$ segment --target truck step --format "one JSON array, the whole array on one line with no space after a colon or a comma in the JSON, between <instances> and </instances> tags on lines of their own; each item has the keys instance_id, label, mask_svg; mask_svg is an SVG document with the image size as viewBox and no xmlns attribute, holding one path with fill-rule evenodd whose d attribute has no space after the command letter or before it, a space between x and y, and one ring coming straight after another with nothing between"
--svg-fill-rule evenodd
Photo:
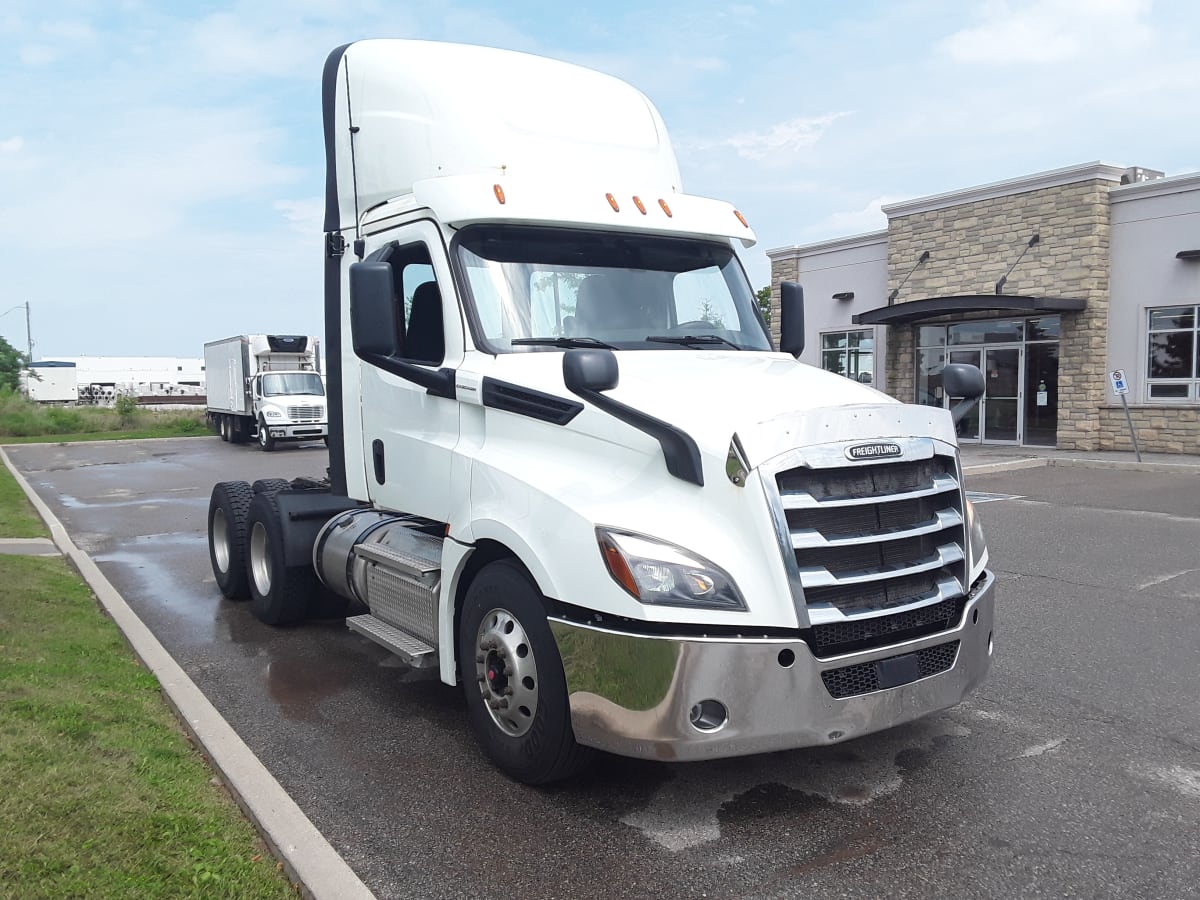
<instances>
[{"instance_id":1,"label":"truck step","mask_svg":"<svg viewBox=\"0 0 1200 900\"><path fill-rule=\"evenodd\" d=\"M396 654L414 668L426 668L435 665L438 657L436 649L423 641L369 614L346 618L346 624L351 630L364 636Z\"/></svg>"}]
</instances>

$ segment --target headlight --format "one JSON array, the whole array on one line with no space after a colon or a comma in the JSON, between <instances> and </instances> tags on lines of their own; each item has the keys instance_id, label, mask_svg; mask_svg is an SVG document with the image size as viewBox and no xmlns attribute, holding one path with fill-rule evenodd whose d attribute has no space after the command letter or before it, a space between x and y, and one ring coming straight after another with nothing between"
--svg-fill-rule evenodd
<instances>
[{"instance_id":1,"label":"headlight","mask_svg":"<svg viewBox=\"0 0 1200 900\"><path fill-rule=\"evenodd\" d=\"M641 535L597 527L596 533L599 546L607 567L614 580L636 599L645 604L726 610L746 610L746 605L732 579L725 571L702 557L674 545Z\"/></svg>"},{"instance_id":2,"label":"headlight","mask_svg":"<svg viewBox=\"0 0 1200 900\"><path fill-rule=\"evenodd\" d=\"M268 417L275 418L283 416L280 411L273 409L268 409L263 412Z\"/></svg>"},{"instance_id":3,"label":"headlight","mask_svg":"<svg viewBox=\"0 0 1200 900\"><path fill-rule=\"evenodd\" d=\"M968 584L973 584L986 566L988 559L988 552L981 522L974 505L971 501L966 500L966 514L968 529L969 560L970 564Z\"/></svg>"}]
</instances>

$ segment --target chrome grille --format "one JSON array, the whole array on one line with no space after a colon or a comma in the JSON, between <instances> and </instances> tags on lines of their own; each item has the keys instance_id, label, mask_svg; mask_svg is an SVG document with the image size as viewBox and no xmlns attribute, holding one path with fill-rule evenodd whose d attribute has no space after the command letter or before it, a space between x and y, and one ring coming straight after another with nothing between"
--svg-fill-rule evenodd
<instances>
[{"instance_id":1,"label":"chrome grille","mask_svg":"<svg viewBox=\"0 0 1200 900\"><path fill-rule=\"evenodd\" d=\"M797 467L777 472L775 483L810 621L815 625L877 616L952 600L964 596L966 557L965 514L954 455L936 454L926 459L819 468ZM867 629L876 638L875 647L888 643L888 629Z\"/></svg>"},{"instance_id":2,"label":"chrome grille","mask_svg":"<svg viewBox=\"0 0 1200 900\"><path fill-rule=\"evenodd\" d=\"M318 421L324 418L325 412L323 406L291 406L287 408L287 416L293 420L312 421Z\"/></svg>"}]
</instances>

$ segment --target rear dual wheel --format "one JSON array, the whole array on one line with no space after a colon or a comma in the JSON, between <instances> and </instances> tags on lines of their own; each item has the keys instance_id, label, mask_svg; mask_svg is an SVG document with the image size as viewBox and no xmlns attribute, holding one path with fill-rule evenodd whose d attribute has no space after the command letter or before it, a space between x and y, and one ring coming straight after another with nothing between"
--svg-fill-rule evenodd
<instances>
[{"instance_id":1,"label":"rear dual wheel","mask_svg":"<svg viewBox=\"0 0 1200 900\"><path fill-rule=\"evenodd\" d=\"M208 515L208 530L210 561L216 582L225 597L235 600L243 600L249 596L245 558L247 517L254 494L250 484L244 481L216 483L211 494Z\"/></svg>"},{"instance_id":2,"label":"rear dual wheel","mask_svg":"<svg viewBox=\"0 0 1200 900\"><path fill-rule=\"evenodd\" d=\"M337 618L345 615L349 602L323 585L307 557L303 563L288 565L284 521L277 497L279 491L288 487L289 483L281 479L264 479L254 483L246 527L246 567L251 610L258 619L269 625L285 625L301 621L310 616L318 618Z\"/></svg>"}]
</instances>

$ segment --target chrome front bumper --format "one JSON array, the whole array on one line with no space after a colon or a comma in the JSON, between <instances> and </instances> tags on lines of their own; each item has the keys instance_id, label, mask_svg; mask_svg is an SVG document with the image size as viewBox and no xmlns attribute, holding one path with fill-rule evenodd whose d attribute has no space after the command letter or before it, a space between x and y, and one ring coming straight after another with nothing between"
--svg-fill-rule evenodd
<instances>
[{"instance_id":1,"label":"chrome front bumper","mask_svg":"<svg viewBox=\"0 0 1200 900\"><path fill-rule=\"evenodd\" d=\"M313 422L311 423L303 423L283 425L268 425L268 433L272 438L284 440L315 440L325 437L328 432L327 422Z\"/></svg>"},{"instance_id":2,"label":"chrome front bumper","mask_svg":"<svg viewBox=\"0 0 1200 900\"><path fill-rule=\"evenodd\" d=\"M563 659L573 728L578 743L624 756L679 761L742 755L840 742L901 724L956 704L986 677L992 654L994 576L987 571L971 594L959 627L903 643L827 659L816 659L805 642L793 639L740 639L664 637L617 632L552 618L550 622ZM948 670L896 686L835 700L820 673L916 653L958 640L957 654ZM692 707L706 700L718 700L729 712L722 727L709 732L691 725Z\"/></svg>"}]
</instances>

